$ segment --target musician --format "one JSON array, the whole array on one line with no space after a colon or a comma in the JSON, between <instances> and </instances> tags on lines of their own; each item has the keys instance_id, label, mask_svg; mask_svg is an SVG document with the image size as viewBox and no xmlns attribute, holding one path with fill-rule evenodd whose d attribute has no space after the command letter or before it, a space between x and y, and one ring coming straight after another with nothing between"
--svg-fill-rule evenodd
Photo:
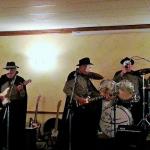
<instances>
[{"instance_id":1,"label":"musician","mask_svg":"<svg viewBox=\"0 0 150 150\"><path fill-rule=\"evenodd\" d=\"M128 90L134 89L134 95L133 99L129 100L129 101L126 100L126 101L120 98L118 102L119 104L123 105L125 104L126 106L127 102L131 103L129 102L133 102L132 105L133 103L131 110L133 116L134 122L134 124L138 124L140 120L142 117L142 102L141 97L142 97L141 93L142 87L142 79L140 75L136 74L136 73L133 69L134 64L134 60L130 58L126 57L120 61L121 65L122 65L121 70L117 71L114 75L113 80L118 83L122 81L121 86L119 93L122 97L124 94L124 96L128 94L125 92L131 92ZM132 85L130 86L127 85L128 81L132 83L133 84L133 88ZM134 104L135 106L134 108L133 106ZM122 83L126 83L124 84L122 84ZM131 106L131 104L130 106L128 108Z\"/></svg>"},{"instance_id":2,"label":"musician","mask_svg":"<svg viewBox=\"0 0 150 150\"><path fill-rule=\"evenodd\" d=\"M26 85L25 87L24 82L25 80L20 76L18 74L17 68L19 68L20 67L16 66L15 62L7 62L6 66L4 69L6 70L6 74L3 74L0 78L0 91L1 93L8 89L9 89L5 95L0 94L2 95L0 97L2 109L1 113L0 128L0 144L2 149L5 149L9 147L9 150L16 150L23 149L25 146L25 124L26 120L27 100L27 96ZM9 116L9 121L8 118L8 114ZM21 148L20 146L21 144Z\"/></svg>"},{"instance_id":3,"label":"musician","mask_svg":"<svg viewBox=\"0 0 150 150\"><path fill-rule=\"evenodd\" d=\"M101 112L101 101L93 102L89 103L87 97L93 98L99 96L99 92L95 87L91 81L88 75L91 71L93 65L88 57L86 57L79 60L79 64L77 64L78 68L74 71L69 74L63 90L66 95L66 101L64 109L63 118L64 122L68 122L69 118L68 116L71 115L72 117L72 127L71 125L72 131L72 138L71 136L72 142L72 148L76 150L79 149L90 149L90 148L95 145L93 143L95 139ZM68 143L66 142L67 143L66 147L61 147L61 149L67 149L68 147ZM90 77L92 77L91 75L90 73ZM69 105L71 102L71 106ZM70 130L66 130L67 132ZM67 141L70 137L67 139L66 137ZM65 134L67 134L66 131ZM72 111L67 111L70 110Z\"/></svg>"}]
</instances>

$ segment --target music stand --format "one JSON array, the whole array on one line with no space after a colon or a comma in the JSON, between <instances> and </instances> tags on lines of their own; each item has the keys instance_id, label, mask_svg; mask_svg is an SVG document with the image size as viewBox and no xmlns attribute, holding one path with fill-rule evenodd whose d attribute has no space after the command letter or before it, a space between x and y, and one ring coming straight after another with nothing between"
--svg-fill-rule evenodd
<instances>
[{"instance_id":1,"label":"music stand","mask_svg":"<svg viewBox=\"0 0 150 150\"><path fill-rule=\"evenodd\" d=\"M142 118L138 124L137 125L137 126L141 125L141 127L144 127L145 130L147 126L146 127L146 123L149 127L150 125L150 124L148 120L147 119L147 115L145 115L145 103L146 105L145 98L145 87L146 89L145 84L145 77L143 76L145 76L143 72L142 77L142 84L143 82L142 88L143 100L142 98L143 102L142 104L143 104L142 114Z\"/></svg>"}]
</instances>

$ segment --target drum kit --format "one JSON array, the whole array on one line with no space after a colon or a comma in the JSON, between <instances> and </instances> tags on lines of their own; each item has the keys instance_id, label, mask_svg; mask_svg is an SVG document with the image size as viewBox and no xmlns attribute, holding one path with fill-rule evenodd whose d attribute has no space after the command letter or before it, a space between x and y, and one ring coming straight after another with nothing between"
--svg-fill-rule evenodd
<instances>
[{"instance_id":1,"label":"drum kit","mask_svg":"<svg viewBox=\"0 0 150 150\"><path fill-rule=\"evenodd\" d=\"M132 114L130 110L132 109L133 105L139 102L140 98L135 92L133 83L127 80L123 80L118 83L115 83L114 90L114 94L111 94L114 96L115 94L115 97L112 101L107 107L103 109L99 125L103 134L105 134L108 138L112 138L116 135L118 127L121 125L129 125L129 126L134 124L134 120ZM145 91L145 89L150 89L150 87L146 87L145 74L146 74L150 73L150 68L144 68L146 69L142 69L135 71L134 70L134 75L141 76L143 85L142 86L142 106L143 104L142 111L142 118L138 124L136 125L145 128L150 127L150 124L147 118L148 114L145 115L145 104L148 103L150 103L150 97L148 97L148 101L146 103ZM118 99L121 99L123 102L128 104L128 108L117 104ZM106 86L109 84L110 80L105 80L100 86L108 87ZM114 84L114 82L112 79L112 84ZM105 83L105 84L104 86L103 83ZM147 105L150 106L150 104ZM149 84L149 79L148 82ZM107 83L108 81L108 84L106 84ZM149 86L150 86L150 85L146 85ZM150 114L150 109L149 112Z\"/></svg>"},{"instance_id":2,"label":"drum kit","mask_svg":"<svg viewBox=\"0 0 150 150\"><path fill-rule=\"evenodd\" d=\"M105 106L102 110L101 118L99 124L100 127L103 134L104 133L108 138L112 138L115 137L118 127L122 125L129 125L129 126L134 124L134 120L132 115L131 110L134 104L138 103L140 99L138 95L136 95L133 83L127 80L123 80L118 83L112 80L102 80L101 84L100 85L100 91L104 91L102 90L105 89L109 90L109 96L110 96L106 102L104 99L104 103L107 103L107 105L104 104ZM134 75L141 76L142 78L143 86L142 84L143 97L143 101L142 99L143 105L143 111L142 109L143 114L142 119L139 123L138 126L145 124L149 124L147 125L150 126L150 124L145 116L145 89L150 89L150 84L149 87L146 87L145 79L144 75L150 73L150 68L144 68L146 69L141 69L133 72ZM87 76L88 78L96 80L100 80L104 78L104 77L96 73L92 72L90 72ZM124 102L124 103L128 105L128 108L117 104L117 100L120 99ZM150 96L149 98L149 104L150 102ZM150 114L150 109L149 112Z\"/></svg>"},{"instance_id":3,"label":"drum kit","mask_svg":"<svg viewBox=\"0 0 150 150\"><path fill-rule=\"evenodd\" d=\"M110 84L110 80L105 80L100 86L100 87L107 88L114 88L110 90L112 92L110 92L113 97L110 102L108 106L103 109L100 122L100 126L102 131L106 136L110 137L114 137L116 132L119 125L131 125L133 124L133 120L132 115L129 109L126 108L122 106L118 105L117 104L117 100L118 98L123 100L125 103L130 104L134 102L135 102L134 97L134 87L132 83L127 80L122 80L121 82L117 83L112 80L112 82L111 80L113 86L107 86ZM104 102L102 103L105 103L105 99ZM109 82L108 83L108 84L105 83Z\"/></svg>"}]
</instances>

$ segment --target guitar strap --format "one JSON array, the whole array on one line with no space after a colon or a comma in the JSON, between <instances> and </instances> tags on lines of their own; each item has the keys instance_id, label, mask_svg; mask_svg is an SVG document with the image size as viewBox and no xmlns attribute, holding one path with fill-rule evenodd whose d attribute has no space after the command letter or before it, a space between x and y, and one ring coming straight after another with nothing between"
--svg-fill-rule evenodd
<instances>
[{"instance_id":1,"label":"guitar strap","mask_svg":"<svg viewBox=\"0 0 150 150\"><path fill-rule=\"evenodd\" d=\"M16 74L14 78L11 82L10 85L10 89L8 95L8 96L9 101L12 93L12 90L14 86L14 84L16 80L17 75Z\"/></svg>"},{"instance_id":2,"label":"guitar strap","mask_svg":"<svg viewBox=\"0 0 150 150\"><path fill-rule=\"evenodd\" d=\"M88 95L88 96L92 96L93 92L99 93L97 89L95 88L93 84L88 77L87 81Z\"/></svg>"}]
</instances>

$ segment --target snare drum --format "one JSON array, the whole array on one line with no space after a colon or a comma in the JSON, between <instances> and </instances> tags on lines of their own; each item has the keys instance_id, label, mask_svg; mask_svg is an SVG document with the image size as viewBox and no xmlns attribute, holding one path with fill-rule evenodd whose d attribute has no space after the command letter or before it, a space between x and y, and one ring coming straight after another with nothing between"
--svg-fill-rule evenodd
<instances>
[{"instance_id":1,"label":"snare drum","mask_svg":"<svg viewBox=\"0 0 150 150\"><path fill-rule=\"evenodd\" d=\"M114 113L114 106L109 107L104 109L104 111L102 113L100 121L100 125L102 132L110 138L111 138L115 136L115 132L118 127L118 125L131 125L133 124L133 120L131 112L127 109L125 107L116 105L115 110L116 110L115 112L115 116Z\"/></svg>"}]
</instances>

